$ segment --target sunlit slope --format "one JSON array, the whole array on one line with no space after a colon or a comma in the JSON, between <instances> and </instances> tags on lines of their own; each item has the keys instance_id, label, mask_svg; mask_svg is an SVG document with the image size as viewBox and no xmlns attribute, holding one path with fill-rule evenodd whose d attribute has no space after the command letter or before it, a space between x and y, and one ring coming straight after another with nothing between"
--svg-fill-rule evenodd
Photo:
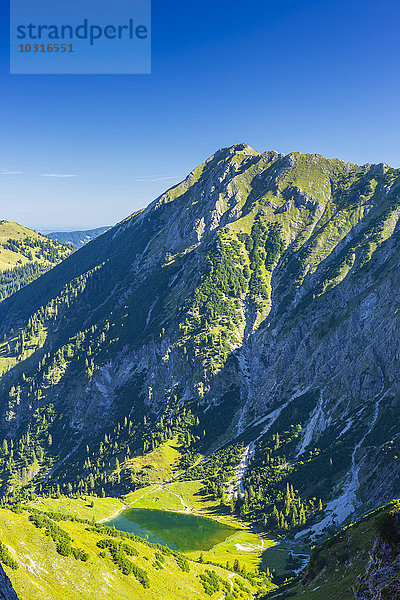
<instances>
[{"instance_id":1,"label":"sunlit slope","mask_svg":"<svg viewBox=\"0 0 400 600\"><path fill-rule=\"evenodd\" d=\"M132 539L112 530L96 526L90 519L85 522L55 515L40 513L34 521L29 519L29 514L25 509L19 514L0 508L0 538L19 567L15 570L5 565L6 570L18 595L21 600L51 600L70 599L89 600L94 597L100 599L117 598L121 600L170 600L210 598L206 591L211 583L214 587L212 595L219 598L234 598L251 599L254 592L268 589L269 583L262 578L250 579L230 570L189 560L177 553L173 553L166 548L150 544L138 538ZM95 504L103 502L103 511L108 501L112 505L113 501L93 499ZM109 550L113 545L119 547L117 554ZM64 508L62 498L58 503L58 509ZM71 548L77 553L77 559L67 548ZM73 502L69 502L65 509L73 508ZM99 510L93 509L93 516Z\"/></svg>"},{"instance_id":2,"label":"sunlit slope","mask_svg":"<svg viewBox=\"0 0 400 600\"><path fill-rule=\"evenodd\" d=\"M19 265L25 265L30 262L36 262L42 264L55 264L67 256L71 253L71 249L63 245L17 223L9 221L0 221L0 271L11 269Z\"/></svg>"},{"instance_id":3,"label":"sunlit slope","mask_svg":"<svg viewBox=\"0 0 400 600\"><path fill-rule=\"evenodd\" d=\"M0 301L14 293L53 267L71 254L73 249L14 222L8 221L0 221Z\"/></svg>"}]
</instances>

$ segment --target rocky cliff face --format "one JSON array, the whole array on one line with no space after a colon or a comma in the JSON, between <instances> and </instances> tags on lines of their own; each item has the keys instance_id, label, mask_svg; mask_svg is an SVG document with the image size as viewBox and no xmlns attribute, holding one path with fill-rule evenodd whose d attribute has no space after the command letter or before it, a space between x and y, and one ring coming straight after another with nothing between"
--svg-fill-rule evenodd
<instances>
[{"instance_id":1,"label":"rocky cliff face","mask_svg":"<svg viewBox=\"0 0 400 600\"><path fill-rule=\"evenodd\" d=\"M55 475L59 465L124 415L161 415L166 406L196 401L205 414L224 405L223 428L207 430L209 450L241 434L252 441L276 429L300 423L302 431L297 448L288 459L310 483L309 493L326 500L325 519L311 531L312 536L342 522L356 510L397 496L400 488L398 320L400 173L382 164L359 166L317 155L258 153L244 143L218 152L144 210L137 213L79 251L47 275L1 305L0 314L5 345L1 349L3 364L12 368L1 379L2 429L7 438L19 438L46 413L54 443ZM23 337L22 353L14 343L17 336Z\"/></svg>"},{"instance_id":2,"label":"rocky cliff face","mask_svg":"<svg viewBox=\"0 0 400 600\"><path fill-rule=\"evenodd\" d=\"M389 544L377 539L371 552L365 575L360 577L354 589L355 600L394 600L400 598L400 556L398 550Z\"/></svg>"},{"instance_id":3,"label":"rocky cliff face","mask_svg":"<svg viewBox=\"0 0 400 600\"><path fill-rule=\"evenodd\" d=\"M370 553L369 560L366 567L365 574L358 577L354 588L354 592L356 600L392 600L400 598L400 518L398 510L396 511L391 511L382 517L380 524L381 534L376 540Z\"/></svg>"}]
</instances>

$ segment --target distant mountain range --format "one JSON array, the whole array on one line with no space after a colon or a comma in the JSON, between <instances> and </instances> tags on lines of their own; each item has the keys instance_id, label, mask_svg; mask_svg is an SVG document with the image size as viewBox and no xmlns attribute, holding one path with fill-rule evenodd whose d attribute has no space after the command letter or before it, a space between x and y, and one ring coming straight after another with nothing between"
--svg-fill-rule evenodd
<instances>
[{"instance_id":1,"label":"distant mountain range","mask_svg":"<svg viewBox=\"0 0 400 600\"><path fill-rule=\"evenodd\" d=\"M107 227L102 227L94 229L81 231L59 232L53 232L46 234L50 238L59 242L63 244L71 244L78 248L83 246L97 237L109 230L111 226Z\"/></svg>"}]
</instances>

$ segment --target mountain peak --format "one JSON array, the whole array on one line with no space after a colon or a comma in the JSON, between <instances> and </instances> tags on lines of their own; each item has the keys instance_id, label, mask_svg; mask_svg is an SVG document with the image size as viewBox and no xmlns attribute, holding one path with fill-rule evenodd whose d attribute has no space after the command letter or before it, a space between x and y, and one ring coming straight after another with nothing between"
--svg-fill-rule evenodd
<instances>
[{"instance_id":1,"label":"mountain peak","mask_svg":"<svg viewBox=\"0 0 400 600\"><path fill-rule=\"evenodd\" d=\"M217 151L214 156L220 154L227 155L231 155L240 153L254 156L260 154L252 148L249 144L243 142L241 143L237 143L231 146L222 148Z\"/></svg>"}]
</instances>

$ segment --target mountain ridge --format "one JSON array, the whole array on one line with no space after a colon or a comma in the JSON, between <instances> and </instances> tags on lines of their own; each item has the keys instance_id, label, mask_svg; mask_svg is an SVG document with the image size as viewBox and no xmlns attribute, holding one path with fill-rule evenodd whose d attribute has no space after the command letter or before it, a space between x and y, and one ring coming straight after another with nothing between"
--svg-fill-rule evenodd
<instances>
[{"instance_id":1,"label":"mountain ridge","mask_svg":"<svg viewBox=\"0 0 400 600\"><path fill-rule=\"evenodd\" d=\"M64 485L83 470L83 446L97 444L109 425L128 415L136 424L131 446L139 453L148 439L156 444L159 419L171 420L179 407L189 406L201 425L188 425L187 459L242 436L250 442L283 432L288 425L299 425L300 433L287 445L290 468L281 485L294 480L302 495L322 497L327 520L310 532L312 536L336 527L354 513L395 497L400 473L396 457L398 438L387 429L381 405L396 419L398 399L396 352L393 343L397 326L395 301L400 181L400 173L383 164L359 166L319 155L258 153L241 143L216 153L170 190L44 275L27 291L22 290L0 306L2 333L9 337L11 329L21 327L28 342L26 358L12 357L19 365L2 377L3 418L10 435L30 428L50 405L56 408L56 420L49 426L56 444L46 451L53 462L51 481ZM256 474L262 448L257 447L244 482L248 488ZM28 399L32 377L41 382L31 411ZM335 511L337 498L346 499L347 509L339 516ZM260 519L260 510L244 506L251 518ZM19 386L19 403L5 399ZM145 415L152 422L149 433L140 423ZM379 484L370 478L379 470L384 480ZM67 442L76 451L67 456L63 448ZM308 459L309 448L315 444L317 453ZM107 485L114 486L112 467ZM328 477L319 478L332 463ZM45 341L36 343L37 330Z\"/></svg>"}]
</instances>

